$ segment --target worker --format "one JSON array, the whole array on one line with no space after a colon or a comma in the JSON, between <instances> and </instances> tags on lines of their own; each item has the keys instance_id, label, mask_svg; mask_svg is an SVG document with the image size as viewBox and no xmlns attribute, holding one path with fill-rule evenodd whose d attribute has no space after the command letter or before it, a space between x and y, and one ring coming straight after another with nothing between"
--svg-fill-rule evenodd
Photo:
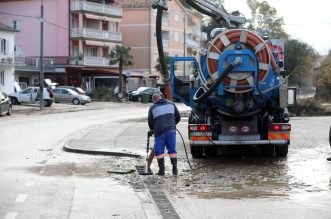
<instances>
[{"instance_id":1,"label":"worker","mask_svg":"<svg viewBox=\"0 0 331 219\"><path fill-rule=\"evenodd\" d=\"M172 175L178 175L177 163L176 140L176 125L180 120L180 115L176 105L172 102L162 98L160 94L155 94L151 97L154 104L150 107L148 114L148 123L150 130L154 130L155 141L154 150L155 156L157 160L159 168L159 172L157 174L161 176L165 175L164 154L165 147L166 147L169 155L172 166Z\"/></svg>"}]
</instances>

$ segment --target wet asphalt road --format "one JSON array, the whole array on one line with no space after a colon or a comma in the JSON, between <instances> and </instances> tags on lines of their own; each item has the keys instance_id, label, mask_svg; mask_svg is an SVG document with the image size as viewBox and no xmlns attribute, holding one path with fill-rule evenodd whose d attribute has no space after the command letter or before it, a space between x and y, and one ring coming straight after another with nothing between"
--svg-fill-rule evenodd
<instances>
[{"instance_id":1,"label":"wet asphalt road","mask_svg":"<svg viewBox=\"0 0 331 219\"><path fill-rule=\"evenodd\" d=\"M200 168L191 172L185 157L183 144L178 137L179 166L180 172L178 178L170 175L170 161L166 160L167 169L165 177L151 176L140 176L135 173L126 175L111 174L106 171L114 167L132 168L136 163L143 163L143 158L108 157L67 153L62 151L62 145L69 138L95 125L108 124L127 123L117 141L138 146L142 156L145 156L144 144L146 137L146 124L143 119L137 119L146 115L147 105L138 105L131 109L126 106L116 106L101 110L45 115L0 117L0 218L163 218L220 218L331 218L331 163L325 160L331 153L328 141L328 133L331 122L331 117L312 117L292 118L292 141L287 158L263 158L257 148L242 150L229 149L220 151L219 155L213 158L194 160L189 156L193 166ZM186 122L184 118L178 127L184 136L187 136ZM156 162L152 163L152 170L157 171Z\"/></svg>"}]
</instances>

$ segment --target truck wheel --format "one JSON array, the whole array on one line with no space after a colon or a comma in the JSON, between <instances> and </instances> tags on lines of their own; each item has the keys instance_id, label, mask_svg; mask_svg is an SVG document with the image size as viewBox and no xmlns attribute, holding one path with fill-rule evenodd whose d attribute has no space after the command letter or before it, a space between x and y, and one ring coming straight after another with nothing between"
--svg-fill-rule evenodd
<instances>
[{"instance_id":1,"label":"truck wheel","mask_svg":"<svg viewBox=\"0 0 331 219\"><path fill-rule=\"evenodd\" d=\"M286 157L288 153L288 145L277 145L276 148L276 155L279 157Z\"/></svg>"},{"instance_id":2,"label":"truck wheel","mask_svg":"<svg viewBox=\"0 0 331 219\"><path fill-rule=\"evenodd\" d=\"M274 157L275 155L275 146L273 145L263 145L262 147L263 156L270 157Z\"/></svg>"},{"instance_id":3,"label":"truck wheel","mask_svg":"<svg viewBox=\"0 0 331 219\"><path fill-rule=\"evenodd\" d=\"M209 157L216 156L217 154L217 147L215 146L207 146L205 147L204 148L204 152L205 156Z\"/></svg>"},{"instance_id":4,"label":"truck wheel","mask_svg":"<svg viewBox=\"0 0 331 219\"><path fill-rule=\"evenodd\" d=\"M191 151L191 154L193 158L202 158L203 156L203 147L201 146L192 146L190 147Z\"/></svg>"}]
</instances>

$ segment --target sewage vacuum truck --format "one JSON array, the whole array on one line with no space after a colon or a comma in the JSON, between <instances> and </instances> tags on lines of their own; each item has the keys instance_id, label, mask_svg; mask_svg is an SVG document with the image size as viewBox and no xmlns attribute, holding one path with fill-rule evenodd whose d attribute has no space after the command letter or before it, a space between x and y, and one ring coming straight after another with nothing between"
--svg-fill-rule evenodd
<instances>
[{"instance_id":1,"label":"sewage vacuum truck","mask_svg":"<svg viewBox=\"0 0 331 219\"><path fill-rule=\"evenodd\" d=\"M170 63L170 83L173 97L191 107L191 112L188 123L188 131L192 156L196 158L215 155L219 147L234 147L240 145L250 145L261 148L264 155L269 156L287 156L290 140L290 134L291 128L287 106L295 103L295 89L287 87L287 78L284 74L283 65L284 46L281 40L269 40L265 37L261 37L258 33L244 29L245 18L236 12L229 14L208 1L194 0L185 1L197 10L212 17L217 21L223 21L229 29L216 28L210 33L210 37L204 46L192 57L172 57Z\"/></svg>"}]
</instances>

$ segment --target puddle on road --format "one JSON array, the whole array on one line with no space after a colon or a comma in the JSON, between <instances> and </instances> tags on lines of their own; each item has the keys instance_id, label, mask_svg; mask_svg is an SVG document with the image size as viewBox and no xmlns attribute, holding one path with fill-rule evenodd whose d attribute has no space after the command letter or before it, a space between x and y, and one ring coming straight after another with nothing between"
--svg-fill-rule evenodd
<instances>
[{"instance_id":1,"label":"puddle on road","mask_svg":"<svg viewBox=\"0 0 331 219\"><path fill-rule=\"evenodd\" d=\"M188 195L195 196L206 199L222 198L223 199L236 199L277 198L304 197L308 194L312 194L321 195L331 191L331 184L330 173L325 173L328 169L323 161L313 156L309 159L302 160L298 154L287 158L278 158L248 157L237 156L225 157L221 156L213 158L191 160L195 166L200 168L191 172L185 158L179 158L178 162L180 173L178 177L171 176L171 165L169 159L166 159L166 177L160 177L156 175L148 176L141 176L136 173L130 174L110 174L106 171L115 167L124 168L134 168L137 163L144 163L143 159L119 157L99 157L93 156L82 158L78 161L68 162L59 162L61 158L56 161L48 162L43 161L37 165L28 169L28 171L47 177L52 176L69 177L74 176L79 177L102 178L109 177L118 181L122 184L132 186L137 192L144 191L146 184L157 186L164 191L174 197L184 197ZM152 170L156 173L158 169L155 159L152 165Z\"/></svg>"}]
</instances>

